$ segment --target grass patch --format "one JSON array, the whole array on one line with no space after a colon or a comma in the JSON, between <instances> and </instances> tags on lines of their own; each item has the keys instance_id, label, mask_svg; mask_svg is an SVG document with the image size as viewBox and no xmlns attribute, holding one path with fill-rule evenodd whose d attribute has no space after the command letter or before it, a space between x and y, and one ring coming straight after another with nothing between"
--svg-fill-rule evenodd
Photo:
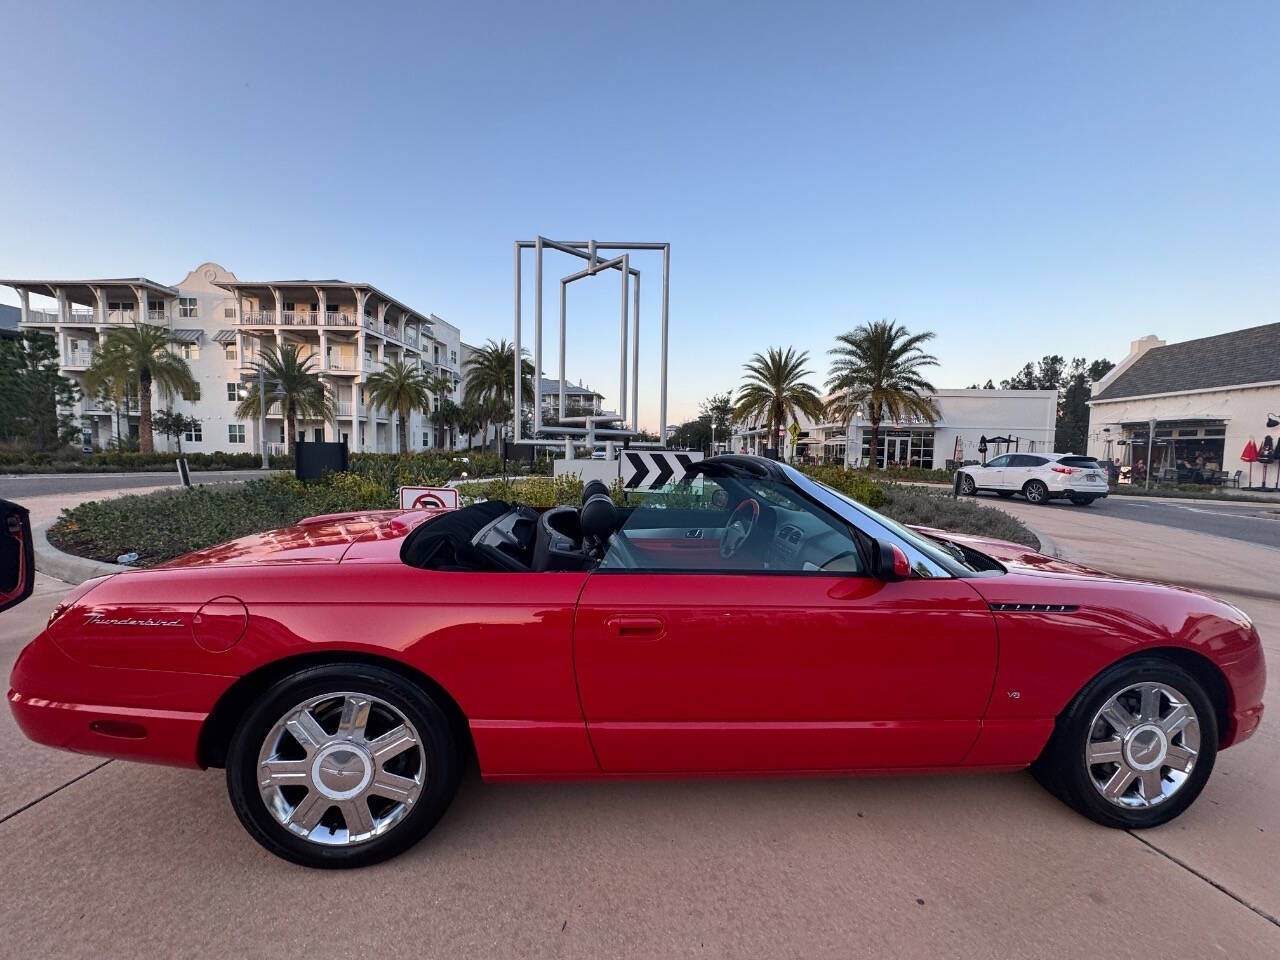
<instances>
[{"instance_id":1,"label":"grass patch","mask_svg":"<svg viewBox=\"0 0 1280 960\"><path fill-rule=\"evenodd\" d=\"M1243 502L1270 503L1280 502L1280 491L1265 495L1258 491L1241 490L1210 485L1170 484L1158 484L1146 489L1139 485L1122 484L1109 486L1109 493L1116 496L1153 497L1199 500L1226 500Z\"/></svg>"}]
</instances>

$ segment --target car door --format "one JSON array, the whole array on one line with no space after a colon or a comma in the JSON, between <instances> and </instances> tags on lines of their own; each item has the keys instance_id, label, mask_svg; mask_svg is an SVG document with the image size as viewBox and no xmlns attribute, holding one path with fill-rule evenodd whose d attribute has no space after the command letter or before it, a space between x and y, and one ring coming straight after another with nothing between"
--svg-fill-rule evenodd
<instances>
[{"instance_id":1,"label":"car door","mask_svg":"<svg viewBox=\"0 0 1280 960\"><path fill-rule=\"evenodd\" d=\"M866 544L857 532L815 505L769 502L760 494L761 516L772 515L765 542L754 543L750 555L671 554L662 566L614 566L606 559L585 584L574 621L574 658L580 698L592 744L602 769L611 773L816 771L941 766L958 763L975 740L994 676L996 657L994 622L985 604L962 579L917 577L888 583L867 575ZM727 528L703 529L719 545ZM650 517L641 519L647 530L657 529Z\"/></svg>"},{"instance_id":2,"label":"car door","mask_svg":"<svg viewBox=\"0 0 1280 960\"><path fill-rule=\"evenodd\" d=\"M1009 465L1005 470L1004 477L1005 489L1017 491L1022 490L1028 481L1038 477L1042 469L1048 462L1047 458L1028 454L1018 454L1013 456Z\"/></svg>"},{"instance_id":3,"label":"car door","mask_svg":"<svg viewBox=\"0 0 1280 960\"><path fill-rule=\"evenodd\" d=\"M0 612L19 603L31 595L34 585L34 554L29 512L17 504L0 499Z\"/></svg>"},{"instance_id":4,"label":"car door","mask_svg":"<svg viewBox=\"0 0 1280 960\"><path fill-rule=\"evenodd\" d=\"M1003 489L1004 469L1012 457L1008 455L1003 455L988 461L984 466L968 468L973 471L975 482L978 487L989 489Z\"/></svg>"}]
</instances>

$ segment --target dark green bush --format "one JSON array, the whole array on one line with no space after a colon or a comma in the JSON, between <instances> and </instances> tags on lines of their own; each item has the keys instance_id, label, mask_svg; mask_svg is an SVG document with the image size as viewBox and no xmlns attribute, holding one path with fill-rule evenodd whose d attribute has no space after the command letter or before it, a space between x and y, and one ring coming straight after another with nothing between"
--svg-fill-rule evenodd
<instances>
[{"instance_id":1,"label":"dark green bush","mask_svg":"<svg viewBox=\"0 0 1280 960\"><path fill-rule=\"evenodd\" d=\"M388 509L397 506L395 496L378 483L352 474L331 474L323 480L305 484L285 474L259 479L239 485L198 486L190 490L165 491L86 503L64 511L48 533L54 546L80 556L111 562L124 553L138 552L137 566L154 565L195 550L246 535L288 525L312 515L370 509Z\"/></svg>"}]
</instances>

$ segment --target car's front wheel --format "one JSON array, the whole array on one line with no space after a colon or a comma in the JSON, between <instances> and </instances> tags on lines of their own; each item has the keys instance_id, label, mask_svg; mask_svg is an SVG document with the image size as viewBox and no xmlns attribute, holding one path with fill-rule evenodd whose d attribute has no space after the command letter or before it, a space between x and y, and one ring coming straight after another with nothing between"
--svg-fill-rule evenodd
<instances>
[{"instance_id":1,"label":"car's front wheel","mask_svg":"<svg viewBox=\"0 0 1280 960\"><path fill-rule=\"evenodd\" d=\"M977 490L974 478L970 475L966 473L961 475L960 482L960 492L964 495L975 495Z\"/></svg>"},{"instance_id":2,"label":"car's front wheel","mask_svg":"<svg viewBox=\"0 0 1280 960\"><path fill-rule=\"evenodd\" d=\"M248 832L271 853L311 867L357 867L385 860L412 846L438 821L456 791L460 766L458 745L446 713L424 690L395 672L367 663L340 663L303 669L266 690L237 727L228 752L226 775L232 806Z\"/></svg>"},{"instance_id":3,"label":"car's front wheel","mask_svg":"<svg viewBox=\"0 0 1280 960\"><path fill-rule=\"evenodd\" d=\"M1150 828L1173 819L1195 801L1212 771L1217 752L1218 728L1214 706L1200 682L1182 667L1157 657L1143 657L1117 664L1090 682L1057 719L1054 732L1032 771L1044 786L1079 812L1101 824L1119 828Z\"/></svg>"}]
</instances>

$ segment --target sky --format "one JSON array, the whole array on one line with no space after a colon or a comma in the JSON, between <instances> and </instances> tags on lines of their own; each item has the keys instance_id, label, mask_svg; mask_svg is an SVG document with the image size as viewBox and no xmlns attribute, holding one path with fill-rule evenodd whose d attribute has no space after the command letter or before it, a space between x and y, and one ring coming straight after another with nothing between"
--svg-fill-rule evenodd
<instances>
[{"instance_id":1,"label":"sky","mask_svg":"<svg viewBox=\"0 0 1280 960\"><path fill-rule=\"evenodd\" d=\"M1046 353L1120 360L1132 340L1151 333L1172 341L1280 321L1280 3L932 3L356 4L37 4L0 0L7 39L0 75L6 146L0 150L0 277L144 276L171 284L208 259L248 280L333 277L372 283L403 302L459 325L468 343L513 336L513 240L537 237L671 243L669 421L691 417L704 397L735 388L750 354L776 344L807 350L819 384L836 334L884 317L935 334L937 388L998 380ZM568 374L618 400L618 285L603 274L570 288ZM641 425L657 428L659 260L641 256ZM558 317L557 278L578 268L568 257L547 257L544 311ZM532 255L524 269L525 343L532 339ZM543 350L557 356L553 322Z\"/></svg>"}]
</instances>

